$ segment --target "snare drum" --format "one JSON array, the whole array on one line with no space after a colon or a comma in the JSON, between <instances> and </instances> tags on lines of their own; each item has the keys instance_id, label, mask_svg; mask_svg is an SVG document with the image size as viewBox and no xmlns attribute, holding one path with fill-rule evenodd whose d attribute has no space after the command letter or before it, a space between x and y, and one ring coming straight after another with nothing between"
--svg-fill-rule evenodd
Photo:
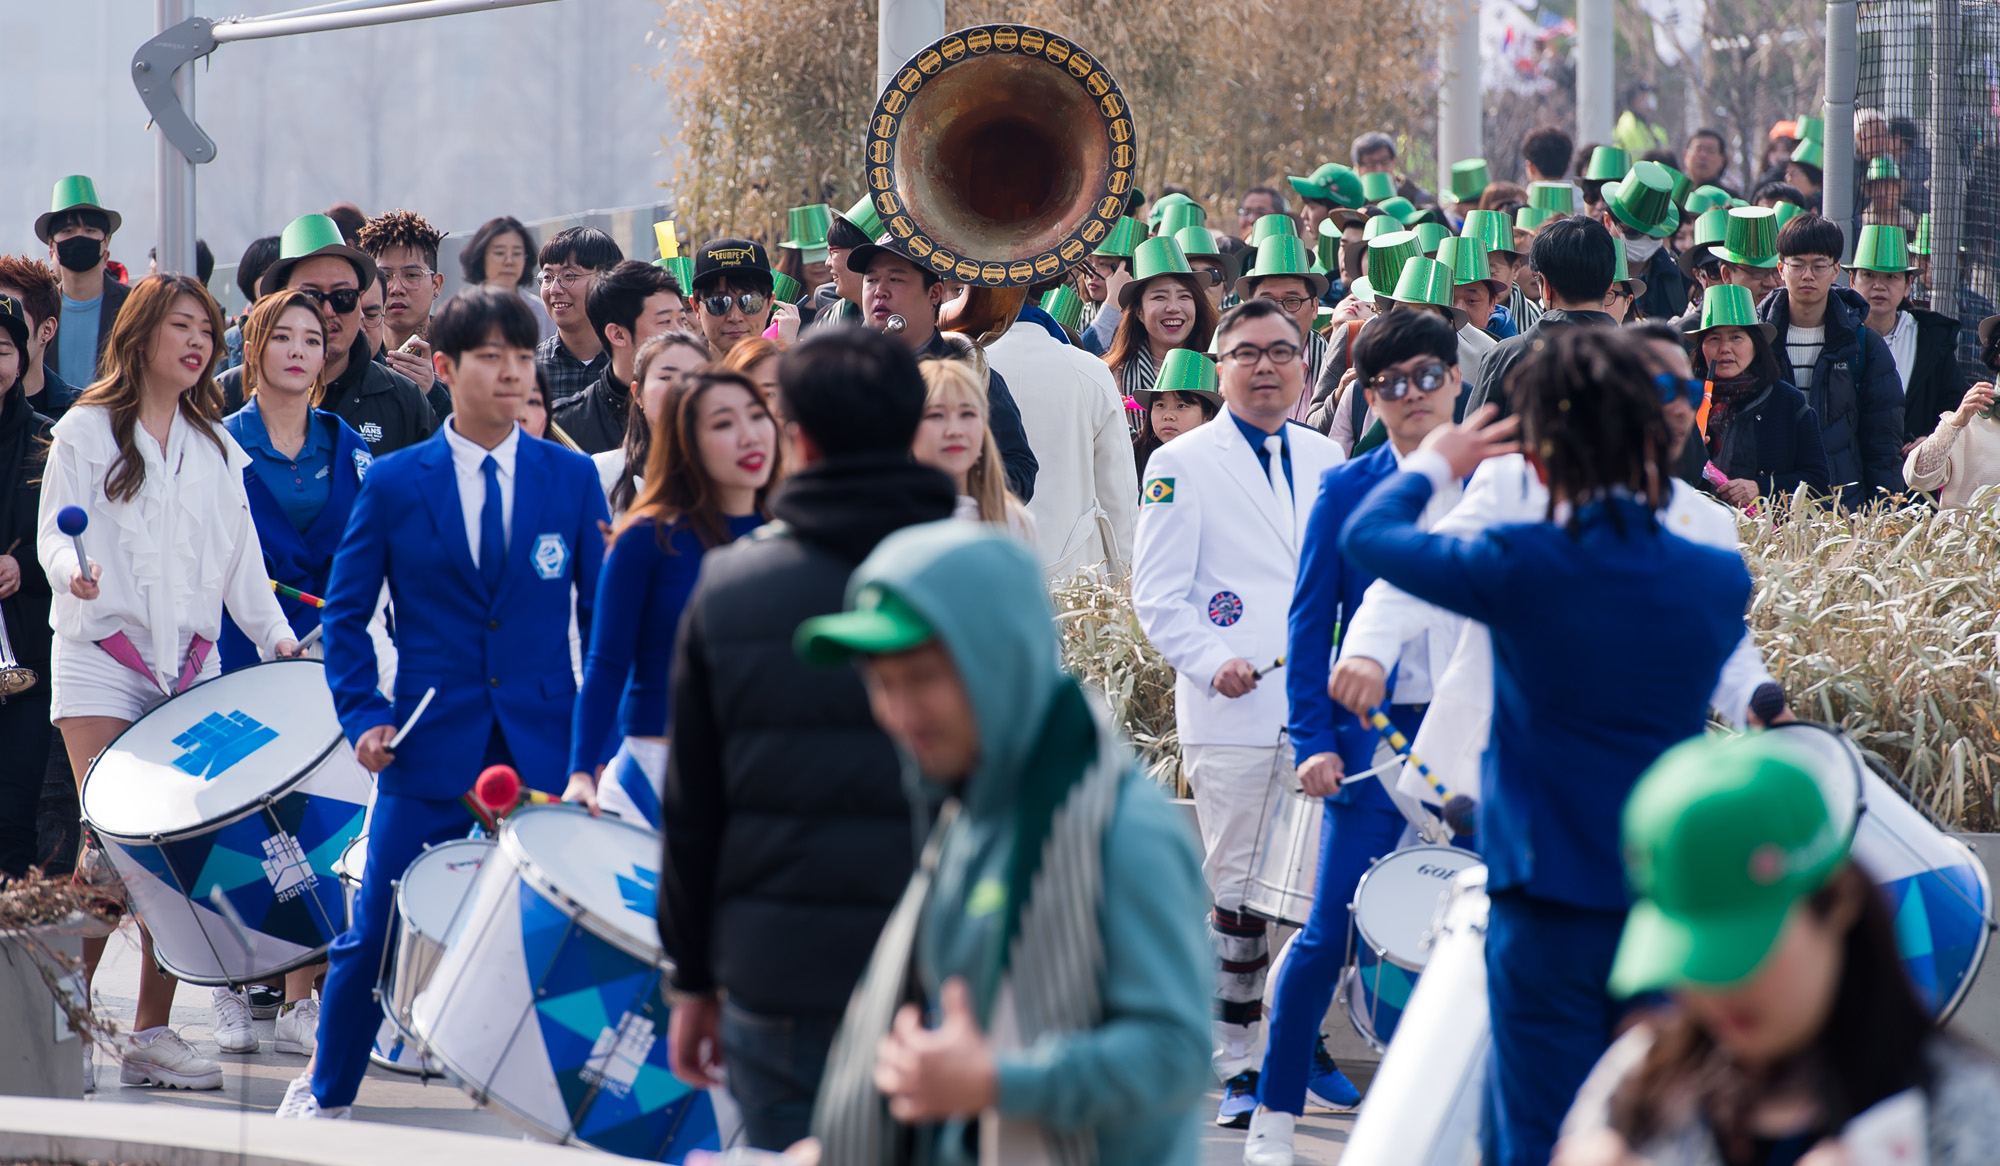
<instances>
[{"instance_id":1,"label":"snare drum","mask_svg":"<svg viewBox=\"0 0 2000 1166\"><path fill-rule=\"evenodd\" d=\"M1277 790L1260 844L1250 863L1251 877L1243 903L1245 909L1264 918L1301 927L1309 921L1317 881L1320 833L1325 807L1324 798L1310 796L1299 790Z\"/></svg>"},{"instance_id":2,"label":"snare drum","mask_svg":"<svg viewBox=\"0 0 2000 1166\"><path fill-rule=\"evenodd\" d=\"M353 924L355 905L365 871L368 834L364 833L357 836L346 848L333 865L333 872L340 882L344 911L344 928L351 928Z\"/></svg>"},{"instance_id":3,"label":"snare drum","mask_svg":"<svg viewBox=\"0 0 2000 1166\"><path fill-rule=\"evenodd\" d=\"M537 1135L633 1157L678 1163L693 1149L720 1147L716 1115L708 1095L679 1082L669 1071L665 977L670 967L658 946L655 907L660 856L658 835L639 827L590 816L569 807L530 807L511 815L477 874L442 958L409 1012L415 1032L448 1075L477 1101L492 1105Z\"/></svg>"},{"instance_id":4,"label":"snare drum","mask_svg":"<svg viewBox=\"0 0 2000 1166\"><path fill-rule=\"evenodd\" d=\"M428 983L448 945L453 928L477 874L495 844L489 839L461 839L430 847L413 861L397 884L395 899L399 922L392 955L386 947L380 994L386 1016L406 1034L410 1033L410 1006Z\"/></svg>"},{"instance_id":5,"label":"snare drum","mask_svg":"<svg viewBox=\"0 0 2000 1166\"><path fill-rule=\"evenodd\" d=\"M1379 1052L1388 1047L1430 954L1433 930L1458 874L1482 862L1473 852L1445 846L1419 845L1396 851L1376 861L1358 882L1350 912L1349 947L1346 999L1348 1016L1357 1033Z\"/></svg>"},{"instance_id":6,"label":"snare drum","mask_svg":"<svg viewBox=\"0 0 2000 1166\"><path fill-rule=\"evenodd\" d=\"M155 956L164 971L197 984L241 984L316 962L346 922L334 863L362 828L373 782L345 741L320 662L291 660L252 666L196 686L162 704L126 729L91 765L81 795L84 818L94 828L153 938ZM244 927L241 934L213 901L219 891Z\"/></svg>"}]
</instances>

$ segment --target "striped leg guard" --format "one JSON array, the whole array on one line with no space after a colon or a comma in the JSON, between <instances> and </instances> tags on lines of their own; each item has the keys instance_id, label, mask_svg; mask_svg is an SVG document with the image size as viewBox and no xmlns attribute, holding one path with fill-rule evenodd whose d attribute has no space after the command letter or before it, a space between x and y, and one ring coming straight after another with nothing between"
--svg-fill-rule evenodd
<instances>
[{"instance_id":1,"label":"striped leg guard","mask_svg":"<svg viewBox=\"0 0 2000 1166\"><path fill-rule=\"evenodd\" d=\"M1257 1026L1262 1017L1264 992L1270 956L1266 921L1245 911L1234 911L1218 906L1213 907L1210 932L1218 960L1217 990L1214 1019L1215 1038L1214 1067L1220 1078L1226 1081L1244 1070L1256 1067Z\"/></svg>"}]
</instances>

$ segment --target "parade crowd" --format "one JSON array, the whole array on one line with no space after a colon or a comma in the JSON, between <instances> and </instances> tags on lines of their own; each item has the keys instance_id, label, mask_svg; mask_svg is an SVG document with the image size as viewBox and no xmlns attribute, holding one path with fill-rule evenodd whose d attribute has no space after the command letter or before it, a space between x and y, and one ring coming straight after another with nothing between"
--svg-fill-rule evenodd
<instances>
[{"instance_id":1,"label":"parade crowd","mask_svg":"<svg viewBox=\"0 0 2000 1166\"><path fill-rule=\"evenodd\" d=\"M112 879L93 843L37 841L45 772L83 779L118 734L191 685L271 660L320 655L346 742L377 783L354 919L319 964L212 994L216 1046L254 1052L261 1017L304 1063L279 1117L348 1117L382 1016L373 992L395 921L394 873L474 824L461 798L487 766L510 765L531 788L659 833L658 940L668 962L674 1074L732 1098L747 1145L795 1162L1194 1163L1203 1120L1244 1130L1246 1166L1290 1166L1300 1116L1362 1103L1319 1031L1347 964L1357 883L1415 831L1477 855L1487 868L1486 965L1492 1036L1478 1141L1487 1164L1833 1164L1854 1118L1914 1089L1932 1164L1976 1163L2000 1143L2000 1068L1936 1026L1896 959L1895 923L1800 760L1756 730L1793 719L1744 626L1751 585L1736 530L1804 499L1846 510L1921 495L1945 510L1987 506L2000 477L2000 315L1963 290L1954 316L1928 310L1929 224L1892 139L1866 160L1856 223L1822 217L1819 121L1774 127L1764 175L1733 183L1714 130L1656 157L1535 130L1519 185L1464 159L1440 195L1418 187L1379 132L1284 184L1243 190L1227 217L1179 187L1132 197L1118 228L993 325L962 330L979 296L902 251L871 202L793 209L783 241L715 237L649 262L589 226L538 238L513 217L484 223L463 248L463 290L443 298L439 229L413 211L307 213L245 249L235 277L249 307L227 320L199 274L138 275L111 261L121 220L82 175L62 179L35 230L49 256L0 258L0 606L11 651L42 683L0 701L0 871ZM1141 772L1097 700L1061 669L1050 587L1082 574L1127 585L1143 633L1174 668L1178 742L1200 837ZM1274 976L1278 924L1250 901L1275 790L1322 802L1313 905ZM168 1026L177 982L154 966L147 935L135 1023L116 1049L121 1084L219 1089L223 1069ZM1398 749L1427 758L1435 781L1404 789ZM1747 732L1705 739L1712 715Z\"/></svg>"}]
</instances>

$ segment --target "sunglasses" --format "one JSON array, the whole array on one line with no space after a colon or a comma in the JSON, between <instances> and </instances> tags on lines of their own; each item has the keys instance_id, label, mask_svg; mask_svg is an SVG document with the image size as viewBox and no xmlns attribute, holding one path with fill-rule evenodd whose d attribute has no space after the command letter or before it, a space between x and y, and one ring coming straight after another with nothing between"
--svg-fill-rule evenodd
<instances>
[{"instance_id":1,"label":"sunglasses","mask_svg":"<svg viewBox=\"0 0 2000 1166\"><path fill-rule=\"evenodd\" d=\"M1660 373L1653 380L1659 389L1663 405L1669 405L1684 396L1691 408L1699 409L1705 397L1704 381L1696 379L1686 379L1667 373Z\"/></svg>"},{"instance_id":2,"label":"sunglasses","mask_svg":"<svg viewBox=\"0 0 2000 1166\"><path fill-rule=\"evenodd\" d=\"M1197 280L1211 286L1216 286L1222 284L1225 276L1221 270L1209 267L1195 267L1193 273Z\"/></svg>"},{"instance_id":3,"label":"sunglasses","mask_svg":"<svg viewBox=\"0 0 2000 1166\"><path fill-rule=\"evenodd\" d=\"M301 288L295 290L313 301L315 305L323 308L330 305L335 314L344 315L353 312L358 304L361 293L358 289L344 288L326 292L310 288Z\"/></svg>"},{"instance_id":4,"label":"sunglasses","mask_svg":"<svg viewBox=\"0 0 2000 1166\"><path fill-rule=\"evenodd\" d=\"M712 295L705 297L700 301L707 312L712 316L720 318L728 314L732 306L739 307L744 314L753 316L761 313L769 302L769 298L761 293L743 293L734 296L724 295Z\"/></svg>"},{"instance_id":5,"label":"sunglasses","mask_svg":"<svg viewBox=\"0 0 2000 1166\"><path fill-rule=\"evenodd\" d=\"M1447 366L1440 362L1435 362L1412 373L1380 374L1367 381L1367 387L1383 400L1396 401L1403 399L1413 387L1426 394L1437 391L1445 382L1448 372Z\"/></svg>"}]
</instances>

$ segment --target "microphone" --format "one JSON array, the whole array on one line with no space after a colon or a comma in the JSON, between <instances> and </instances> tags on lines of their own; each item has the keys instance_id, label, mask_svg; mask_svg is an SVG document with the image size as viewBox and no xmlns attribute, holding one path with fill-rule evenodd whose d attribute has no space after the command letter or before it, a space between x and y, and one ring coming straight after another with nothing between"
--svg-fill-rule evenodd
<instances>
[{"instance_id":1,"label":"microphone","mask_svg":"<svg viewBox=\"0 0 2000 1166\"><path fill-rule=\"evenodd\" d=\"M79 569L82 578L89 580L89 563L81 536L89 524L87 513L80 507L72 505L63 507L57 514L57 526L62 533L71 537L79 563Z\"/></svg>"},{"instance_id":2,"label":"microphone","mask_svg":"<svg viewBox=\"0 0 2000 1166\"><path fill-rule=\"evenodd\" d=\"M907 320L900 315L892 314L887 319L883 330L884 334L893 335L903 332L907 326Z\"/></svg>"}]
</instances>

